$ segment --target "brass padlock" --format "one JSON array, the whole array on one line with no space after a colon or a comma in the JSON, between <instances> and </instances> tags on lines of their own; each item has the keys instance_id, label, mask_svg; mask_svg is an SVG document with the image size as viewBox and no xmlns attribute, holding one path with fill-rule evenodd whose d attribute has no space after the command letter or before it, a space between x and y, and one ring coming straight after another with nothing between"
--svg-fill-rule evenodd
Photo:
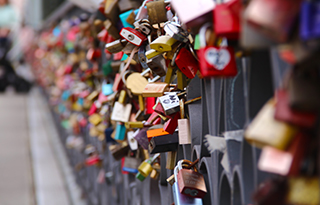
<instances>
[{"instance_id":1,"label":"brass padlock","mask_svg":"<svg viewBox=\"0 0 320 205\"><path fill-rule=\"evenodd\" d=\"M118 30L115 26L111 21L111 20L108 19L104 22L105 28L108 32L108 34L112 36L115 39L120 39L121 36L120 35Z\"/></svg>"},{"instance_id":2,"label":"brass padlock","mask_svg":"<svg viewBox=\"0 0 320 205\"><path fill-rule=\"evenodd\" d=\"M105 9L104 13L108 20L109 19L112 23L114 25L116 25L119 20L119 16L120 12L118 5L118 0L106 0Z\"/></svg>"},{"instance_id":3,"label":"brass padlock","mask_svg":"<svg viewBox=\"0 0 320 205\"><path fill-rule=\"evenodd\" d=\"M255 118L247 128L245 132L245 139L250 143L256 146L261 147L268 145L276 148L282 150L286 149L288 145L291 141L296 133L297 129L295 127L284 122L278 121L274 119L275 103L273 99L270 99L264 106L260 111Z\"/></svg>"},{"instance_id":4,"label":"brass padlock","mask_svg":"<svg viewBox=\"0 0 320 205\"><path fill-rule=\"evenodd\" d=\"M161 0L157 1L153 1L146 3L148 15L149 19L151 24L157 24L168 21L167 20L167 12L165 2L164 0Z\"/></svg>"}]
</instances>

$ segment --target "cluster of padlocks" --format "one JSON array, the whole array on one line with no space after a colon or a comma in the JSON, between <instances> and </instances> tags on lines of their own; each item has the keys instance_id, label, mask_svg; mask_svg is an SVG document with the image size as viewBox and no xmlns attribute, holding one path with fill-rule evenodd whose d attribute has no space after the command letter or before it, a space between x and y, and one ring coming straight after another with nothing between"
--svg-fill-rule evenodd
<instances>
[{"instance_id":1,"label":"cluster of padlocks","mask_svg":"<svg viewBox=\"0 0 320 205\"><path fill-rule=\"evenodd\" d=\"M320 67L318 19L320 5L317 1L285 0L218 1L208 0L195 1L187 0L104 0L95 15L83 15L63 20L51 30L42 32L36 46L30 56L38 82L48 94L50 103L67 135L65 139L66 147L72 151L69 157L86 156L71 160L80 178L85 177L80 173L88 168L98 170L97 179L91 179L92 183L106 183L109 187L123 183L116 175L129 177L127 183L132 182L124 201L122 191L114 189L100 193L111 197L106 201L100 200L92 204L187 204L250 204L271 205L296 204L315 205L320 203L318 147L319 143L318 114L320 106ZM149 198L144 195L148 190L137 189L147 180L153 186L160 186L158 193L149 194ZM149 199L154 195L159 195L158 200ZM167 193L161 187L166 187Z\"/></svg>"}]
</instances>

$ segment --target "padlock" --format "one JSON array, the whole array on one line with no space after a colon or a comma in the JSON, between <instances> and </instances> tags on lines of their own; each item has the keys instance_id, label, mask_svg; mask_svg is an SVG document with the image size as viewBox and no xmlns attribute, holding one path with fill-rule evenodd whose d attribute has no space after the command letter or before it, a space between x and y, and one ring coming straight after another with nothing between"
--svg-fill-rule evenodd
<instances>
[{"instance_id":1,"label":"padlock","mask_svg":"<svg viewBox=\"0 0 320 205\"><path fill-rule=\"evenodd\" d=\"M176 132L171 135L169 134L156 137L152 137L148 146L148 149L151 154L160 153L171 151L177 151L179 142L177 132Z\"/></svg>"},{"instance_id":2,"label":"padlock","mask_svg":"<svg viewBox=\"0 0 320 205\"><path fill-rule=\"evenodd\" d=\"M92 115L97 112L97 108L95 104L96 103L92 103L92 105L89 110L88 113L89 116Z\"/></svg>"},{"instance_id":3,"label":"padlock","mask_svg":"<svg viewBox=\"0 0 320 205\"><path fill-rule=\"evenodd\" d=\"M134 137L138 143L142 148L147 150L148 149L148 145L149 143L146 131L149 129L147 128L141 128L143 129L138 129L138 132Z\"/></svg>"},{"instance_id":4,"label":"padlock","mask_svg":"<svg viewBox=\"0 0 320 205\"><path fill-rule=\"evenodd\" d=\"M132 107L132 105L130 104L126 104L124 105L119 102L115 102L112 113L111 118L111 120L123 122L127 122L129 119Z\"/></svg>"},{"instance_id":5,"label":"padlock","mask_svg":"<svg viewBox=\"0 0 320 205\"><path fill-rule=\"evenodd\" d=\"M179 98L176 93L172 92L170 92L165 95L160 97L159 96L159 100L165 111L166 116L167 115L170 115L179 111L180 110L179 99Z\"/></svg>"},{"instance_id":6,"label":"padlock","mask_svg":"<svg viewBox=\"0 0 320 205\"><path fill-rule=\"evenodd\" d=\"M233 48L226 46L227 47L206 46L205 37L205 33L208 27L210 27L210 23L206 23L200 30L199 35L201 47L197 52L199 57L200 67L200 72L202 76L206 78L209 77L221 76L230 77L237 75L237 70L234 53Z\"/></svg>"},{"instance_id":7,"label":"padlock","mask_svg":"<svg viewBox=\"0 0 320 205\"><path fill-rule=\"evenodd\" d=\"M106 49L111 53L117 53L121 51L122 51L122 50L126 45L128 41L125 39L119 39L117 40L116 40L110 43L108 43L105 45L105 49Z\"/></svg>"},{"instance_id":8,"label":"padlock","mask_svg":"<svg viewBox=\"0 0 320 205\"><path fill-rule=\"evenodd\" d=\"M139 48L138 54L138 58L141 65L144 69L147 69L148 67L147 62L147 58L145 54L146 50L146 45L147 47L146 43L143 43Z\"/></svg>"},{"instance_id":9,"label":"padlock","mask_svg":"<svg viewBox=\"0 0 320 205\"><path fill-rule=\"evenodd\" d=\"M142 33L147 36L150 35L153 29L153 28L150 23L147 19L140 19L134 22L135 29L139 30Z\"/></svg>"},{"instance_id":10,"label":"padlock","mask_svg":"<svg viewBox=\"0 0 320 205\"><path fill-rule=\"evenodd\" d=\"M154 49L150 49L146 51L145 54L146 58L149 59L155 58L155 57L160 55L163 54L163 51L158 51Z\"/></svg>"},{"instance_id":11,"label":"padlock","mask_svg":"<svg viewBox=\"0 0 320 205\"><path fill-rule=\"evenodd\" d=\"M175 62L178 67L183 74L190 79L194 78L195 77L197 72L199 69L199 65L197 61L194 57L189 50L183 47L184 48L181 48L176 57Z\"/></svg>"},{"instance_id":12,"label":"padlock","mask_svg":"<svg viewBox=\"0 0 320 205\"><path fill-rule=\"evenodd\" d=\"M302 1L300 0L286 1L288 0L255 0L250 2L246 9L244 14L244 18L253 26L262 33L275 40L279 42L284 42L287 40L295 20L298 14L300 6Z\"/></svg>"},{"instance_id":13,"label":"padlock","mask_svg":"<svg viewBox=\"0 0 320 205\"><path fill-rule=\"evenodd\" d=\"M165 76L166 75L166 71L167 67L166 66L166 62L163 56L161 55L157 55L157 56L151 59L147 59L147 66L151 69L153 73L161 77Z\"/></svg>"},{"instance_id":14,"label":"padlock","mask_svg":"<svg viewBox=\"0 0 320 205\"><path fill-rule=\"evenodd\" d=\"M134 28L134 26L128 22L127 23L127 18L133 13L134 15L134 11L133 10L129 10L129 11L123 13L119 15L119 17L122 23L123 27L127 27Z\"/></svg>"},{"instance_id":15,"label":"padlock","mask_svg":"<svg viewBox=\"0 0 320 205\"><path fill-rule=\"evenodd\" d=\"M121 35L120 37L119 32L117 28L111 21L112 20L107 19L104 23L105 24L105 28L108 32L108 34L112 36L115 39L120 39Z\"/></svg>"},{"instance_id":16,"label":"padlock","mask_svg":"<svg viewBox=\"0 0 320 205\"><path fill-rule=\"evenodd\" d=\"M90 93L91 94L87 96L86 99L92 102L98 98L99 92L97 91L92 91L94 92Z\"/></svg>"},{"instance_id":17,"label":"padlock","mask_svg":"<svg viewBox=\"0 0 320 205\"><path fill-rule=\"evenodd\" d=\"M291 76L289 80L288 90L289 98L289 104L292 109L301 111L310 112L314 112L319 110L320 106L320 93L319 86L320 88L319 65L319 59L318 55L314 55L310 57L295 65Z\"/></svg>"},{"instance_id":18,"label":"padlock","mask_svg":"<svg viewBox=\"0 0 320 205\"><path fill-rule=\"evenodd\" d=\"M192 161L186 160L180 160L177 165L178 167L177 181L178 183L180 193L181 193L188 196L196 198L202 198L206 195L207 191L206 186L203 175L199 173L196 167L194 165L194 170L188 169L183 169L182 163L186 163L190 165Z\"/></svg>"},{"instance_id":19,"label":"padlock","mask_svg":"<svg viewBox=\"0 0 320 205\"><path fill-rule=\"evenodd\" d=\"M89 157L85 160L85 165L88 166L94 166L101 167L102 163L102 157L99 155L95 154Z\"/></svg>"},{"instance_id":20,"label":"padlock","mask_svg":"<svg viewBox=\"0 0 320 205\"><path fill-rule=\"evenodd\" d=\"M113 86L113 85L109 83L108 85L106 81L103 81L102 86L102 93L106 96L111 95L114 91L112 90Z\"/></svg>"},{"instance_id":21,"label":"padlock","mask_svg":"<svg viewBox=\"0 0 320 205\"><path fill-rule=\"evenodd\" d=\"M179 102L180 108L180 119L178 119L178 128L179 144L191 144L191 140L190 127L189 119L186 119L184 118L185 114L184 105L184 101L182 98Z\"/></svg>"},{"instance_id":22,"label":"padlock","mask_svg":"<svg viewBox=\"0 0 320 205\"><path fill-rule=\"evenodd\" d=\"M166 35L168 35L177 40L178 41L180 41L186 43L188 42L188 38L189 34L188 32L181 28L181 25L175 22L170 22L170 21L165 24L164 29L166 33Z\"/></svg>"},{"instance_id":23,"label":"padlock","mask_svg":"<svg viewBox=\"0 0 320 205\"><path fill-rule=\"evenodd\" d=\"M133 122L135 121L128 121L130 122L126 122L125 125L127 129L139 129L144 127L145 126L143 122L141 121Z\"/></svg>"},{"instance_id":24,"label":"padlock","mask_svg":"<svg viewBox=\"0 0 320 205\"><path fill-rule=\"evenodd\" d=\"M320 204L320 199L319 194L320 190L319 185L320 187L319 179L316 175L316 177L306 177L300 176L302 177L293 177L289 178L289 180L288 184L289 188L287 198L287 203L290 204L302 204L315 205Z\"/></svg>"},{"instance_id":25,"label":"padlock","mask_svg":"<svg viewBox=\"0 0 320 205\"><path fill-rule=\"evenodd\" d=\"M138 143L136 139L135 138L136 135L138 134L139 130L135 131L136 132L132 131L128 131L127 133L127 137L128 143L130 147L131 150L134 151L138 149Z\"/></svg>"},{"instance_id":26,"label":"padlock","mask_svg":"<svg viewBox=\"0 0 320 205\"><path fill-rule=\"evenodd\" d=\"M160 175L160 173L156 170L154 168L150 174L150 178L155 180L159 180L158 179Z\"/></svg>"},{"instance_id":27,"label":"padlock","mask_svg":"<svg viewBox=\"0 0 320 205\"><path fill-rule=\"evenodd\" d=\"M122 169L122 170L130 173L137 174L138 172L138 168L141 163L141 159L139 157L139 153L141 152L137 151L135 155L137 156L133 157L130 157L131 152L128 153L128 157L127 155L124 159L124 163Z\"/></svg>"},{"instance_id":28,"label":"padlock","mask_svg":"<svg viewBox=\"0 0 320 205\"><path fill-rule=\"evenodd\" d=\"M290 108L289 103L288 94L286 90L282 89L278 89L275 94L276 105L275 108L275 119L277 120L286 122L292 124L296 126L307 128L312 128L314 125L317 117L316 113L310 112L301 112L294 110Z\"/></svg>"},{"instance_id":29,"label":"padlock","mask_svg":"<svg viewBox=\"0 0 320 205\"><path fill-rule=\"evenodd\" d=\"M175 75L177 68L176 66L171 66L173 65L169 64L167 70L164 82L168 84L172 83L173 81L176 77Z\"/></svg>"},{"instance_id":30,"label":"padlock","mask_svg":"<svg viewBox=\"0 0 320 205\"><path fill-rule=\"evenodd\" d=\"M150 142L150 140L154 137L162 136L167 135L170 133L166 131L162 128L162 126L161 124L159 129L158 127L160 126L155 126L151 127L146 131L149 142Z\"/></svg>"},{"instance_id":31,"label":"padlock","mask_svg":"<svg viewBox=\"0 0 320 205\"><path fill-rule=\"evenodd\" d=\"M139 8L140 4L140 1L130 0L118 0L118 5L121 13L126 12L126 11Z\"/></svg>"},{"instance_id":32,"label":"padlock","mask_svg":"<svg viewBox=\"0 0 320 205\"><path fill-rule=\"evenodd\" d=\"M150 174L152 170L153 170L152 165L155 161L160 155L161 154L156 154L150 158L143 161L138 168L139 173L143 176L146 177Z\"/></svg>"},{"instance_id":33,"label":"padlock","mask_svg":"<svg viewBox=\"0 0 320 205\"><path fill-rule=\"evenodd\" d=\"M109 19L112 23L112 24L116 25L119 20L119 16L120 12L118 5L118 0L106 0L105 6L104 13L108 20Z\"/></svg>"},{"instance_id":34,"label":"padlock","mask_svg":"<svg viewBox=\"0 0 320 205\"><path fill-rule=\"evenodd\" d=\"M150 43L150 48L155 50L159 52L163 52L170 51L172 50L175 43L177 43L177 40L167 35L162 35L164 36L160 36L156 39Z\"/></svg>"},{"instance_id":35,"label":"padlock","mask_svg":"<svg viewBox=\"0 0 320 205\"><path fill-rule=\"evenodd\" d=\"M125 90L121 90L119 95L118 102L122 104L125 104L126 100L127 92Z\"/></svg>"},{"instance_id":36,"label":"padlock","mask_svg":"<svg viewBox=\"0 0 320 205\"><path fill-rule=\"evenodd\" d=\"M164 0L159 0L155 1L151 1L147 3L146 4L148 14L148 18L151 24L157 24L168 21L167 20L166 12L167 14L166 6Z\"/></svg>"},{"instance_id":37,"label":"padlock","mask_svg":"<svg viewBox=\"0 0 320 205\"><path fill-rule=\"evenodd\" d=\"M102 120L101 116L99 114L95 113L96 114L92 114L89 118L90 119L88 119L90 123L94 125L98 125Z\"/></svg>"},{"instance_id":38,"label":"padlock","mask_svg":"<svg viewBox=\"0 0 320 205\"><path fill-rule=\"evenodd\" d=\"M175 131L178 125L178 121L180 117L180 113L178 112L176 113L175 113L171 115L170 116L169 120L164 123L163 127L164 131L169 132L167 133L173 134Z\"/></svg>"},{"instance_id":39,"label":"padlock","mask_svg":"<svg viewBox=\"0 0 320 205\"><path fill-rule=\"evenodd\" d=\"M201 198L196 198L186 195L182 194L180 191L178 181L179 165L177 165L174 169L174 177L175 181L173 185L172 192L173 190L173 196L175 205L202 205L203 203ZM181 170L183 165L181 165ZM178 164L180 162L179 160Z\"/></svg>"},{"instance_id":40,"label":"padlock","mask_svg":"<svg viewBox=\"0 0 320 205\"><path fill-rule=\"evenodd\" d=\"M285 178L281 177L272 177L260 184L256 190L253 194L253 199L255 203L255 204L264 205L268 205L272 204L277 205L281 205L286 204L286 196L288 189L287 181Z\"/></svg>"},{"instance_id":41,"label":"padlock","mask_svg":"<svg viewBox=\"0 0 320 205\"><path fill-rule=\"evenodd\" d=\"M191 28L197 30L199 27L199 25L202 25L210 19L212 19L212 12L215 7L215 2L210 0L193 1L191 0L172 0L170 3L177 14L182 23L183 23L189 28Z\"/></svg>"},{"instance_id":42,"label":"padlock","mask_svg":"<svg viewBox=\"0 0 320 205\"><path fill-rule=\"evenodd\" d=\"M127 27L125 28L124 28L120 31L120 35L124 38L129 42L134 45L139 46L146 40L146 36L141 33L133 28Z\"/></svg>"},{"instance_id":43,"label":"padlock","mask_svg":"<svg viewBox=\"0 0 320 205\"><path fill-rule=\"evenodd\" d=\"M228 39L232 39L234 40L239 39L240 29L240 17L239 15L241 7L241 1L239 0L233 0L226 3L218 4L213 11L213 16L214 28L215 34L219 37L224 37ZM237 12L232 11L231 8L236 8ZM223 19L223 21L220 20Z\"/></svg>"},{"instance_id":44,"label":"padlock","mask_svg":"<svg viewBox=\"0 0 320 205\"><path fill-rule=\"evenodd\" d=\"M268 145L278 149L282 150L286 149L288 145L292 140L296 133L297 129L293 126L288 124L274 119L275 103L273 98L266 103L251 123L247 128L245 132L245 139L250 143L256 146L261 147Z\"/></svg>"},{"instance_id":45,"label":"padlock","mask_svg":"<svg viewBox=\"0 0 320 205\"><path fill-rule=\"evenodd\" d=\"M286 151L279 150L275 148L267 146L263 148L260 157L258 164L259 170L273 173L285 176L289 175L290 176L298 176L301 172L300 170L303 159L309 146L310 140L309 136L301 132L295 136L295 137L289 147Z\"/></svg>"},{"instance_id":46,"label":"padlock","mask_svg":"<svg viewBox=\"0 0 320 205\"><path fill-rule=\"evenodd\" d=\"M166 169L173 170L174 170L176 164L177 156L177 152L175 151L173 152L168 152L167 155L166 165Z\"/></svg>"},{"instance_id":47,"label":"padlock","mask_svg":"<svg viewBox=\"0 0 320 205\"><path fill-rule=\"evenodd\" d=\"M153 107L155 104L155 97L145 97L145 103L146 101L145 110L145 114L148 115L152 114L153 112Z\"/></svg>"},{"instance_id":48,"label":"padlock","mask_svg":"<svg viewBox=\"0 0 320 205\"><path fill-rule=\"evenodd\" d=\"M305 41L312 40L318 38L319 38L320 34L319 25L319 21L318 16L320 12L320 2L314 1L303 1L301 6L300 13L300 29L299 34L300 32L300 38Z\"/></svg>"},{"instance_id":49,"label":"padlock","mask_svg":"<svg viewBox=\"0 0 320 205\"><path fill-rule=\"evenodd\" d=\"M120 144L112 145L109 146L109 149L111 153L115 160L119 160L126 156L127 156L128 152L130 149L129 145L128 145L127 141L122 141Z\"/></svg>"},{"instance_id":50,"label":"padlock","mask_svg":"<svg viewBox=\"0 0 320 205\"><path fill-rule=\"evenodd\" d=\"M145 87L142 93L142 96L145 97L160 97L164 95L164 92L168 92L169 90L169 84L162 82L156 82L154 83L148 83Z\"/></svg>"},{"instance_id":51,"label":"padlock","mask_svg":"<svg viewBox=\"0 0 320 205\"><path fill-rule=\"evenodd\" d=\"M119 123L118 121L115 132L115 136L114 139L117 140L125 140L126 132L126 128L124 124L123 123Z\"/></svg>"}]
</instances>

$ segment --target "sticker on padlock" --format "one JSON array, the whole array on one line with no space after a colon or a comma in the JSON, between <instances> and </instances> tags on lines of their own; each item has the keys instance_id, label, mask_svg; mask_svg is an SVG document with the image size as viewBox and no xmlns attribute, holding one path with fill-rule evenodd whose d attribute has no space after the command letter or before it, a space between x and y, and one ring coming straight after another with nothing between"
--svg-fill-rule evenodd
<instances>
[{"instance_id":1,"label":"sticker on padlock","mask_svg":"<svg viewBox=\"0 0 320 205\"><path fill-rule=\"evenodd\" d=\"M211 26L209 22L201 28L199 33L201 48L197 52L199 57L200 65L200 72L202 76L206 78L209 77L218 77L222 76L228 77L232 77L237 75L237 68L235 60L234 52L233 48L229 47L230 46L222 47L210 46L206 46L205 37L205 33L207 29Z\"/></svg>"},{"instance_id":2,"label":"sticker on padlock","mask_svg":"<svg viewBox=\"0 0 320 205\"><path fill-rule=\"evenodd\" d=\"M139 46L146 40L146 36L141 33L138 31L132 28L126 27L128 28L124 28L120 31L120 35L124 38L129 42L134 45Z\"/></svg>"},{"instance_id":3,"label":"sticker on padlock","mask_svg":"<svg viewBox=\"0 0 320 205\"><path fill-rule=\"evenodd\" d=\"M161 97L159 97L160 102L162 105L165 111L166 115L169 115L179 111L180 110L179 99L179 98L176 93L172 92L169 93Z\"/></svg>"}]
</instances>

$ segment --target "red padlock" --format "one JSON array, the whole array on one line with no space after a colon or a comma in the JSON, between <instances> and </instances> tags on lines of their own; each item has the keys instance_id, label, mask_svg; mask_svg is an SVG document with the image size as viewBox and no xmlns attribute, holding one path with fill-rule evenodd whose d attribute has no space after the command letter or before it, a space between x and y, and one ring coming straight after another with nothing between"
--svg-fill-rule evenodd
<instances>
[{"instance_id":1,"label":"red padlock","mask_svg":"<svg viewBox=\"0 0 320 205\"><path fill-rule=\"evenodd\" d=\"M234 52L233 48L228 46L206 46L205 33L207 28L211 26L209 22L201 28L199 33L200 41L200 49L197 51L200 63L200 71L201 75L205 78L214 77L232 77L237 75L237 70Z\"/></svg>"},{"instance_id":2,"label":"red padlock","mask_svg":"<svg viewBox=\"0 0 320 205\"><path fill-rule=\"evenodd\" d=\"M153 107L155 104L155 97L146 97L145 100L145 105L146 103L145 110L145 114L152 114L154 110L153 111Z\"/></svg>"},{"instance_id":3,"label":"red padlock","mask_svg":"<svg viewBox=\"0 0 320 205\"><path fill-rule=\"evenodd\" d=\"M183 47L184 48L181 48L176 57L175 62L178 67L184 75L185 75L190 79L194 78L196 74L199 69L199 66L197 61L189 50Z\"/></svg>"},{"instance_id":4,"label":"red padlock","mask_svg":"<svg viewBox=\"0 0 320 205\"><path fill-rule=\"evenodd\" d=\"M125 27L127 28L123 28L120 32L120 35L124 38L129 42L137 46L140 46L144 40L145 41L147 38L147 37L138 31L132 28L128 27Z\"/></svg>"},{"instance_id":5,"label":"red padlock","mask_svg":"<svg viewBox=\"0 0 320 205\"><path fill-rule=\"evenodd\" d=\"M219 37L224 37L228 39L239 39L240 31L240 17L239 15L241 7L241 2L238 0L233 0L226 3L216 5L215 9L213 11L213 18L215 34Z\"/></svg>"},{"instance_id":6,"label":"red padlock","mask_svg":"<svg viewBox=\"0 0 320 205\"><path fill-rule=\"evenodd\" d=\"M170 119L167 121L165 123L163 127L163 128L165 131L171 133L169 134L173 134L175 131L178 125L178 120L180 117L180 112L177 112L177 113L170 115Z\"/></svg>"}]
</instances>

